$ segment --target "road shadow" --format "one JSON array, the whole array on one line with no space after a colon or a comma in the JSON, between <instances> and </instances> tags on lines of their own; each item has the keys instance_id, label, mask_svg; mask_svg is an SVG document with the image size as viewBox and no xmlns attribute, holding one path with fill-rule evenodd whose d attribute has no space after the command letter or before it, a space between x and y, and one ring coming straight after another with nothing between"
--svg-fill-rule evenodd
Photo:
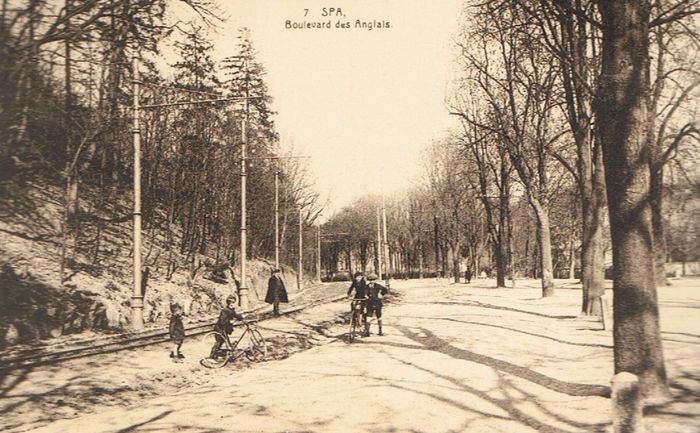
<instances>
[{"instance_id":1,"label":"road shadow","mask_svg":"<svg viewBox=\"0 0 700 433\"><path fill-rule=\"evenodd\" d=\"M451 301L436 301L432 302L426 302L418 303L416 304L433 305L442 305L465 306L510 311L530 315L554 319L576 319L578 316L570 315L552 315L531 311L518 309L510 307L489 304L478 301L467 301L463 302Z\"/></svg>"},{"instance_id":2,"label":"road shadow","mask_svg":"<svg viewBox=\"0 0 700 433\"><path fill-rule=\"evenodd\" d=\"M169 415L174 411L170 410L167 410L147 420L134 424L130 426L116 431L115 433L129 433L137 431L141 429L141 427L145 426L149 424L162 419Z\"/></svg>"},{"instance_id":3,"label":"road shadow","mask_svg":"<svg viewBox=\"0 0 700 433\"><path fill-rule=\"evenodd\" d=\"M450 383L463 392L473 395L505 412L508 416L500 416L496 414L477 410L445 396L413 389L398 385L390 384L401 389L426 395L458 408L490 419L495 418L503 420L513 420L543 433L564 433L570 431L553 426L545 420L541 420L539 415L544 415L566 426L591 432L604 432L608 423L582 423L562 416L549 409L539 402L537 396L516 385L502 373L498 371L498 389L505 398L496 398L493 391L483 391L469 385L462 380L457 379L446 374L391 356L396 361L433 376L436 379L441 379ZM518 405L534 405L540 413L537 417L518 407ZM462 430L466 431L479 418L474 418L462 424Z\"/></svg>"},{"instance_id":4,"label":"road shadow","mask_svg":"<svg viewBox=\"0 0 700 433\"><path fill-rule=\"evenodd\" d=\"M644 407L644 416L655 415L666 415L695 420L696 424L700 419L700 410L694 413L688 412L687 407L684 403L696 404L700 403L700 375L693 374L689 372L684 372L673 378L669 385L672 393L672 400L662 405ZM680 410L675 410L678 403L682 404Z\"/></svg>"},{"instance_id":5,"label":"road shadow","mask_svg":"<svg viewBox=\"0 0 700 433\"><path fill-rule=\"evenodd\" d=\"M661 331L662 336L664 334L680 336L696 338L700 339L700 335L696 334L680 332L673 332Z\"/></svg>"},{"instance_id":6,"label":"road shadow","mask_svg":"<svg viewBox=\"0 0 700 433\"><path fill-rule=\"evenodd\" d=\"M529 332L509 327L481 322L453 319L455 318L437 317L403 316L401 317L431 320L438 320L449 321L466 324L497 328L545 339L563 344L576 346L596 348L613 349L612 345L589 343L580 343L563 340L541 334Z\"/></svg>"},{"instance_id":7,"label":"road shadow","mask_svg":"<svg viewBox=\"0 0 700 433\"><path fill-rule=\"evenodd\" d=\"M156 381L143 381L128 383L120 380L119 371L124 369L138 371L140 365L116 357L108 361L102 361L99 365L106 368L97 373L85 366L70 371L69 376L63 367L22 368L2 373L0 392L0 418L3 431L13 429L26 424L30 424L36 427L54 422L59 419L72 418L94 412L105 406L128 406L142 399L157 395L159 391Z\"/></svg>"},{"instance_id":8,"label":"road shadow","mask_svg":"<svg viewBox=\"0 0 700 433\"><path fill-rule=\"evenodd\" d=\"M405 326L397 325L396 327L404 336L418 344L418 348L438 352L457 359L478 363L489 367L501 372L507 373L551 390L571 396L585 397L594 396L609 398L611 393L610 386L573 383L556 379L521 366L485 355L479 354L453 346L430 331L424 328L418 328L420 332L414 332ZM373 342L369 344L389 345L413 349L417 346L389 342Z\"/></svg>"}]
</instances>

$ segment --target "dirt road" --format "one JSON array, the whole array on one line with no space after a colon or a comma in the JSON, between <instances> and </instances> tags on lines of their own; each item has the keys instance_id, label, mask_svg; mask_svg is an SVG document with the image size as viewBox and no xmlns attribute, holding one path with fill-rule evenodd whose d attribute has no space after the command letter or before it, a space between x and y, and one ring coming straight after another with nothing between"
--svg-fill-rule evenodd
<instances>
[{"instance_id":1,"label":"dirt road","mask_svg":"<svg viewBox=\"0 0 700 433\"><path fill-rule=\"evenodd\" d=\"M536 281L521 282L518 289L488 289L490 280L456 285L425 280L393 283L399 294L385 309L385 336L373 336L348 345L344 340L347 302L322 305L295 315L262 323L262 331L272 345L269 362L251 364L240 361L222 370L205 370L197 362L208 350L199 340L185 342L186 362L177 365L169 361L166 346L96 357L28 371L17 371L2 378L0 401L2 431L75 432L286 432L552 432L607 431L610 421L609 381L612 375L612 335L599 322L578 318L580 291L560 288L554 298L540 299ZM675 400L672 404L649 411L646 420L649 432L700 432L700 296L700 280L684 280L660 291L664 348Z\"/></svg>"}]
</instances>

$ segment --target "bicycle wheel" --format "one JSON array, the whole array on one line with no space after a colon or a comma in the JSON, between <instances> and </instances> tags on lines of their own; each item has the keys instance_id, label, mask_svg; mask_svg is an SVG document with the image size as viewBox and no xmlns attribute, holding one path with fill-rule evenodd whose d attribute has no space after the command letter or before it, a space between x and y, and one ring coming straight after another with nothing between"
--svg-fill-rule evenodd
<instances>
[{"instance_id":1,"label":"bicycle wheel","mask_svg":"<svg viewBox=\"0 0 700 433\"><path fill-rule=\"evenodd\" d=\"M355 334L357 330L357 313L354 309L351 313L350 328L348 338L349 342L353 342L355 337Z\"/></svg>"},{"instance_id":2,"label":"bicycle wheel","mask_svg":"<svg viewBox=\"0 0 700 433\"><path fill-rule=\"evenodd\" d=\"M200 363L207 368L220 368L225 366L230 361L231 348L226 338L220 333L214 331L206 334L203 338L205 344L212 349L219 339L221 339L222 343L216 353L210 353L206 358L202 359Z\"/></svg>"},{"instance_id":3,"label":"bicycle wheel","mask_svg":"<svg viewBox=\"0 0 700 433\"><path fill-rule=\"evenodd\" d=\"M246 357L251 361L261 361L265 359L267 353L266 348L266 344L264 339L259 331L255 329L249 329L249 346L245 353Z\"/></svg>"}]
</instances>

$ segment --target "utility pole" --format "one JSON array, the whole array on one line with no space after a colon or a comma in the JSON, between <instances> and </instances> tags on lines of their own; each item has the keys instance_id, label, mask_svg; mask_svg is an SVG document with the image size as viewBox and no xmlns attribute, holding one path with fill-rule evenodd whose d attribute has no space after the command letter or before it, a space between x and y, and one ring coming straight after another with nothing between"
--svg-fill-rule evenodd
<instances>
[{"instance_id":1,"label":"utility pole","mask_svg":"<svg viewBox=\"0 0 700 433\"><path fill-rule=\"evenodd\" d=\"M317 227L317 241L316 274L316 278L320 284L321 280L322 282L321 275L321 227L320 222Z\"/></svg>"},{"instance_id":2,"label":"utility pole","mask_svg":"<svg viewBox=\"0 0 700 433\"><path fill-rule=\"evenodd\" d=\"M143 294L142 287L141 238L141 147L139 94L140 90L139 85L139 62L138 55L134 53L133 62L133 127L134 169L133 179L134 183L133 237L133 293L131 298L132 330L142 330L144 327L143 314Z\"/></svg>"},{"instance_id":3,"label":"utility pole","mask_svg":"<svg viewBox=\"0 0 700 433\"><path fill-rule=\"evenodd\" d=\"M241 147L241 216L240 239L241 281L239 289L239 306L244 310L248 309L249 304L248 293L248 289L246 281L247 240L246 184L247 148L247 128L249 113L249 93L247 64L246 59L241 58L242 66L245 89L244 115L242 120L241 131L242 146Z\"/></svg>"},{"instance_id":4,"label":"utility pole","mask_svg":"<svg viewBox=\"0 0 700 433\"><path fill-rule=\"evenodd\" d=\"M275 196L274 201L275 223L275 267L280 268L280 245L279 222L279 188L281 171L276 167L275 174ZM244 162L250 160L273 160L278 161L282 159L293 159L310 158L307 156L273 156L271 157L247 157L241 160ZM244 181L241 185L245 185Z\"/></svg>"},{"instance_id":5,"label":"utility pole","mask_svg":"<svg viewBox=\"0 0 700 433\"><path fill-rule=\"evenodd\" d=\"M275 171L275 228L275 266L278 270L280 266L279 253L280 255L279 232L279 177L280 173L277 168Z\"/></svg>"},{"instance_id":6,"label":"utility pole","mask_svg":"<svg viewBox=\"0 0 700 433\"><path fill-rule=\"evenodd\" d=\"M131 325L133 330L141 330L144 326L143 312L145 288L143 287L142 272L142 241L141 192L141 145L140 118L141 110L147 109L177 106L206 104L226 102L239 102L244 99L246 106L246 118L243 125L243 134L245 138L245 129L247 118L249 99L255 99L259 97L249 97L246 90L246 97L229 97L201 100L191 100L152 104L140 104L140 91L141 83L140 79L138 54L134 54L132 61L133 71L133 125L134 171L133 175L134 181L133 187L134 199L133 222L133 290L131 298ZM242 220L245 220L245 141L244 139L242 166ZM245 265L245 254L242 254L242 273L241 280L244 285ZM239 291L239 296L245 292L247 301L247 289ZM242 244L244 245L244 236L242 236ZM245 227L241 227L243 232Z\"/></svg>"},{"instance_id":7,"label":"utility pole","mask_svg":"<svg viewBox=\"0 0 700 433\"><path fill-rule=\"evenodd\" d=\"M434 223L434 250L435 258L436 274L436 278L440 278L440 271L439 254L438 231L438 222L437 215L433 215Z\"/></svg>"},{"instance_id":8,"label":"utility pole","mask_svg":"<svg viewBox=\"0 0 700 433\"><path fill-rule=\"evenodd\" d=\"M419 252L418 256L419 262L419 279L423 280L423 258L424 254L423 249L423 242L419 240Z\"/></svg>"},{"instance_id":9,"label":"utility pole","mask_svg":"<svg viewBox=\"0 0 700 433\"><path fill-rule=\"evenodd\" d=\"M381 214L380 209L381 208L377 207L377 213L376 211L377 217L377 266L378 276L380 280L382 278L383 268L382 264L383 256L382 252L383 246L382 247Z\"/></svg>"},{"instance_id":10,"label":"utility pole","mask_svg":"<svg viewBox=\"0 0 700 433\"><path fill-rule=\"evenodd\" d=\"M298 290L301 291L303 287L302 276L303 278L303 236L302 227L303 223L302 218L302 209L303 208L299 207L299 222L298 227L299 235L298 244L299 248L298 255L298 267L297 282Z\"/></svg>"},{"instance_id":11,"label":"utility pole","mask_svg":"<svg viewBox=\"0 0 700 433\"><path fill-rule=\"evenodd\" d=\"M385 284L388 289L390 285L391 273L389 254L389 250L387 230L386 213L386 208L385 197L382 193L382 213L383 227L384 249L384 256L386 263Z\"/></svg>"}]
</instances>

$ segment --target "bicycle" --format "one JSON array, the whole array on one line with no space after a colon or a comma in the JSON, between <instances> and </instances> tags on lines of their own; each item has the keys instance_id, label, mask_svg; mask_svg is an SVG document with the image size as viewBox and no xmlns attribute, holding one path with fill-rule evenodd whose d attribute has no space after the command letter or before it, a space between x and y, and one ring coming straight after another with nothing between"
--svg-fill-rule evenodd
<instances>
[{"instance_id":1,"label":"bicycle","mask_svg":"<svg viewBox=\"0 0 700 433\"><path fill-rule=\"evenodd\" d=\"M364 322L363 318L364 314L364 302L369 298L363 297L365 298L356 298L352 299L351 304L351 313L349 334L348 338L349 342L353 342L355 338L356 333L358 333L358 327L360 333L364 332Z\"/></svg>"},{"instance_id":2,"label":"bicycle","mask_svg":"<svg viewBox=\"0 0 700 433\"><path fill-rule=\"evenodd\" d=\"M232 344L228 335L215 331L207 333L204 337L204 341L209 347L213 346L219 338L223 341L220 348L214 355L201 360L200 363L207 368L219 368L224 367L229 361L234 361L243 354L251 361L263 361L267 353L266 344L262 334L249 323L244 321L245 329L238 339ZM246 335L248 336L248 347L245 349L238 349L239 345Z\"/></svg>"}]
</instances>

